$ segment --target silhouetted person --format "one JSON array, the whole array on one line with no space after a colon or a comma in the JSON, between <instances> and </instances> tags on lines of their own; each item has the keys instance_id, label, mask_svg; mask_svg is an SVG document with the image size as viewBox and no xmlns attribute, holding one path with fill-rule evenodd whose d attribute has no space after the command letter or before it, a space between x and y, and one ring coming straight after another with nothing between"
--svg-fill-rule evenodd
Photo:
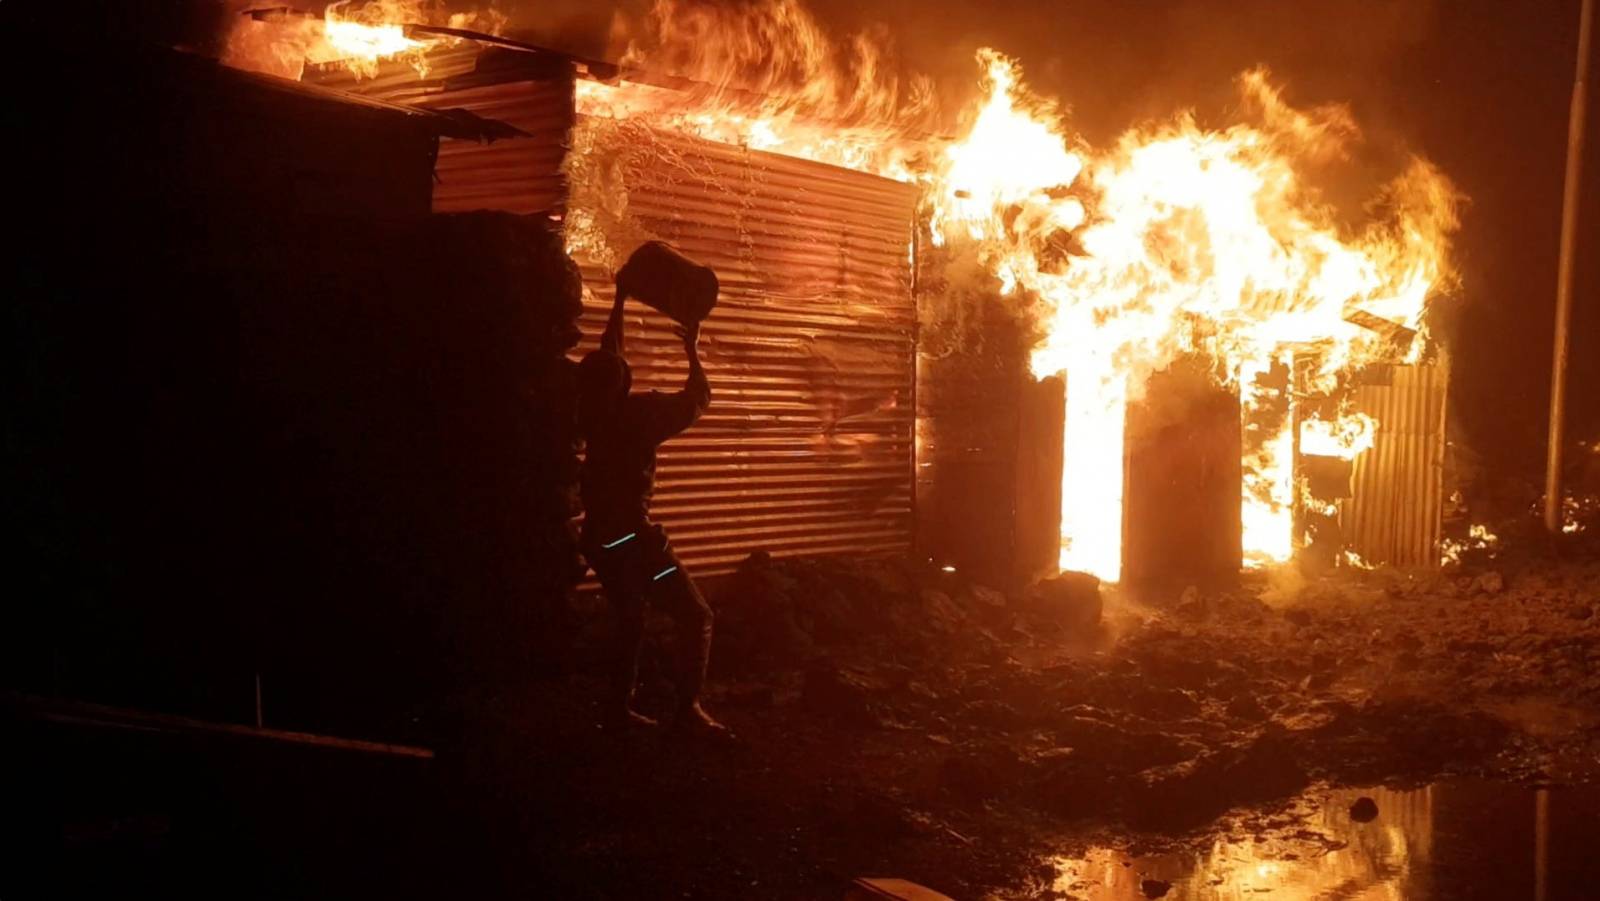
<instances>
[{"instance_id":1,"label":"silhouetted person","mask_svg":"<svg viewBox=\"0 0 1600 901\"><path fill-rule=\"evenodd\" d=\"M677 327L689 360L689 374L683 389L675 393L650 392L630 393L631 372L623 354L623 294L619 292L600 349L587 355L579 365L580 425L587 447L581 478L581 494L586 511L582 539L584 554L600 580L618 621L606 718L611 726L654 723L631 709L638 654L642 638L646 605L655 604L675 620L677 654L675 727L725 734L726 730L702 709L698 699L704 680L712 634L712 612L671 547L665 531L648 518L659 444L690 427L710 404L710 389L697 354L698 324Z\"/></svg>"}]
</instances>

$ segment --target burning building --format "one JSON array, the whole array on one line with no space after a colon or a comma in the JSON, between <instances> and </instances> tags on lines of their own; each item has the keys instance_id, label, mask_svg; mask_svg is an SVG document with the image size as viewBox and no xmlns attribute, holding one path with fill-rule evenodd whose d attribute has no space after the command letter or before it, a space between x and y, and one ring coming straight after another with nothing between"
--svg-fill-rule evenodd
<instances>
[{"instance_id":1,"label":"burning building","mask_svg":"<svg viewBox=\"0 0 1600 901\"><path fill-rule=\"evenodd\" d=\"M328 20L294 20L316 38L296 68L304 79L422 108L460 108L519 127L528 136L487 146L446 140L438 162L434 210L501 209L549 216L586 272L590 334L610 296L610 273L643 240L668 240L724 273L726 308L707 330L720 401L702 428L664 451L658 510L700 572L729 571L746 553L904 552L910 550L1008 585L1060 566L1112 580L1209 580L1286 562L1301 548L1349 564L1437 562L1442 488L1445 356L1426 331L1428 303L1450 289L1456 192L1428 162L1415 158L1373 199L1365 226L1346 226L1315 186L1316 176L1346 157L1360 130L1344 108L1295 109L1262 70L1240 76L1241 123L1208 130L1186 116L1125 134L1113 148L1093 149L1072 135L1057 107L1027 90L1018 63L988 50L979 55L980 96L950 135L930 128L925 91L884 77L869 44L852 47L845 66L797 6L773 4L769 21L730 23L669 5L658 10L656 41L609 65L485 34L369 15L330 10ZM668 386L677 376L666 321L645 314L641 383Z\"/></svg>"},{"instance_id":2,"label":"burning building","mask_svg":"<svg viewBox=\"0 0 1600 901\"><path fill-rule=\"evenodd\" d=\"M27 718L20 827L13 843L61 885L127 884L126 860L211 861L280 895L328 874L394 894L573 895L839 896L837 881L882 868L975 897L1038 897L1040 848L1068 830L1186 831L1265 804L1275 824L1320 804L1291 842L1153 865L1104 854L1058 868L1058 893L1089 879L1151 897L1186 880L1245 889L1400 883L1433 866L1433 794L1374 791L1377 781L1484 771L1520 777L1594 762L1599 569L1482 559L1498 539L1479 526L1474 553L1442 542L1450 361L1427 314L1452 293L1457 191L1425 160L1381 169L1345 108L1295 106L1272 75L1248 70L1221 125L1181 113L1091 145L1005 54L978 52L969 97L894 77L876 42L831 43L794 3L658 5L649 29L603 60L535 45L490 19L430 18L421 2L239 14L225 67L171 45L82 54L82 90L26 90L29 171L26 250L19 441L33 567L0 705ZM662 446L654 510L707 590L717 641L706 688L673 654L708 637L704 618L668 633L614 594L608 631L574 536L580 449L577 357L595 345L622 261L660 240L716 270L722 295L701 342L715 401L695 427ZM627 331L640 388L677 388L686 373L670 320L633 304ZM751 753L724 754L670 729L700 696ZM649 630L620 706L612 649ZM104 133L158 135L109 154ZM23 58L56 64L77 36Z\"/></svg>"}]
</instances>

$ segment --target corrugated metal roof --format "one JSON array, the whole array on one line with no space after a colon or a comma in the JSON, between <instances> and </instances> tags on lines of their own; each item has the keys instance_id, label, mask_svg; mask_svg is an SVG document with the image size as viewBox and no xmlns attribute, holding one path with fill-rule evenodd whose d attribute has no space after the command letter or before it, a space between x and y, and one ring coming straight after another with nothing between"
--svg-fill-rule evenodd
<instances>
[{"instance_id":1,"label":"corrugated metal roof","mask_svg":"<svg viewBox=\"0 0 1600 901\"><path fill-rule=\"evenodd\" d=\"M586 352L600 332L612 298L611 274L602 263L623 259L640 240L661 239L717 270L722 289L718 306L703 327L702 355L714 393L712 407L696 426L662 448L654 513L671 531L680 555L701 574L728 570L753 549L785 554L907 552L911 545L914 314L909 249L916 190L908 185L820 164L634 128L607 131L607 124L593 119L600 154L615 154L625 192L612 200L626 206L610 253L577 254L591 292L585 318ZM677 389L687 372L682 350L665 318L635 304L630 309L627 349L637 388ZM574 190L572 219L585 215L585 192Z\"/></svg>"},{"instance_id":2,"label":"corrugated metal roof","mask_svg":"<svg viewBox=\"0 0 1600 901\"><path fill-rule=\"evenodd\" d=\"M1217 382L1214 359L1204 355L1189 355L1149 377L1143 398L1128 403L1125 416L1124 487L1122 519L1122 584L1138 587L1223 586L1235 580L1243 564L1241 508L1241 464L1244 441L1240 391Z\"/></svg>"},{"instance_id":3,"label":"corrugated metal roof","mask_svg":"<svg viewBox=\"0 0 1600 901\"><path fill-rule=\"evenodd\" d=\"M146 51L141 59L147 66L173 69L176 75L174 86L192 91L226 84L282 96L290 101L335 106L352 114L377 115L410 122L436 135L477 142L517 137L518 131L504 123L464 111L450 111L400 102L379 92L349 89L357 86L332 78L317 78L295 81L271 75L231 68L213 60L177 51Z\"/></svg>"},{"instance_id":4,"label":"corrugated metal roof","mask_svg":"<svg viewBox=\"0 0 1600 901\"><path fill-rule=\"evenodd\" d=\"M1354 410L1372 415L1379 423L1373 446L1358 456L1354 464L1352 495L1342 513L1342 527L1348 546L1370 564L1437 566L1442 499L1448 368L1443 365L1387 366L1371 384L1362 385L1355 391Z\"/></svg>"}]
</instances>

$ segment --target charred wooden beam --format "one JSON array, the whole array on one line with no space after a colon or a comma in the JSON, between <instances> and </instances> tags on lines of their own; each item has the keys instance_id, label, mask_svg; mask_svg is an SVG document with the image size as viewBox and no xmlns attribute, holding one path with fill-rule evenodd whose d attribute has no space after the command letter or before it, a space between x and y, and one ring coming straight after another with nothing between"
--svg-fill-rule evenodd
<instances>
[{"instance_id":1,"label":"charred wooden beam","mask_svg":"<svg viewBox=\"0 0 1600 901\"><path fill-rule=\"evenodd\" d=\"M1344 317L1346 321L1384 336L1389 341L1403 347L1409 347L1419 333L1414 329L1359 309L1348 311Z\"/></svg>"},{"instance_id":2,"label":"charred wooden beam","mask_svg":"<svg viewBox=\"0 0 1600 901\"><path fill-rule=\"evenodd\" d=\"M200 719L113 706L11 693L0 694L0 704L17 716L66 725L134 731L245 738L339 750L428 760L436 756L431 749L415 746L371 741Z\"/></svg>"}]
</instances>

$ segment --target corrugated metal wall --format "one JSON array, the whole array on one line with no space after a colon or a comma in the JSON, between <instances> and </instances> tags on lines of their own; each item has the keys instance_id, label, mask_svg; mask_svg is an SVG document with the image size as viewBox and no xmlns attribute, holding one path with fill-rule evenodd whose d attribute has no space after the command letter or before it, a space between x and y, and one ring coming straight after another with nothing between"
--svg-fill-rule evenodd
<instances>
[{"instance_id":1,"label":"corrugated metal wall","mask_svg":"<svg viewBox=\"0 0 1600 901\"><path fill-rule=\"evenodd\" d=\"M519 127L532 136L482 145L441 140L433 207L438 211L493 209L566 215L570 234L591 251L575 250L589 287L580 355L595 346L612 298L611 271L642 240L663 239L718 271L723 294L703 332L702 355L715 395L707 416L661 451L654 513L671 531L679 554L699 575L730 571L753 549L780 555L910 551L912 544L915 309L912 301L911 244L916 191L909 185L816 163L650 131L635 124L590 120L574 134L572 67L554 67L548 58L488 53L438 55L426 79L390 66L376 79L351 84L336 70L319 73L324 83L436 109L460 108ZM665 318L631 303L627 348L638 388L677 389L686 373L683 353Z\"/></svg>"},{"instance_id":2,"label":"corrugated metal wall","mask_svg":"<svg viewBox=\"0 0 1600 901\"><path fill-rule=\"evenodd\" d=\"M910 551L912 540L913 404L915 317L911 288L910 243L916 193L910 185L809 162L590 119L579 141L590 161L605 160L604 172L575 173L569 221L576 230L588 216L606 219L605 246L577 254L593 296L584 321L585 351L593 346L613 296L609 269L643 239L663 239L719 272L720 303L703 328L702 355L714 392L712 407L698 425L663 448L653 511L670 530L680 554L699 573L727 571L752 550L764 549L776 555ZM688 369L668 321L636 303L630 307L627 348L638 388L678 389Z\"/></svg>"},{"instance_id":3,"label":"corrugated metal wall","mask_svg":"<svg viewBox=\"0 0 1600 901\"><path fill-rule=\"evenodd\" d=\"M526 214L549 212L561 215L567 193L561 168L574 119L573 64L550 56L500 52L482 53L473 45L429 54L427 74L422 78L407 62L384 63L376 78L358 80L342 67L330 64L307 71L306 80L434 110L459 109L527 131L528 137L483 143L445 138L440 140L433 203L434 212L460 212L489 209Z\"/></svg>"},{"instance_id":4,"label":"corrugated metal wall","mask_svg":"<svg viewBox=\"0 0 1600 901\"><path fill-rule=\"evenodd\" d=\"M1354 409L1374 416L1379 423L1373 447L1358 456L1354 465L1352 496L1343 511L1342 526L1347 545L1369 563L1409 566L1437 566L1442 502L1448 367L1441 365L1385 367L1371 383L1360 386L1355 392Z\"/></svg>"},{"instance_id":5,"label":"corrugated metal wall","mask_svg":"<svg viewBox=\"0 0 1600 901\"><path fill-rule=\"evenodd\" d=\"M450 139L440 140L433 205L434 212L460 212L488 208L526 214L548 211L559 215L564 207L566 192L560 169L566 151L565 142L573 122L572 80L568 78L536 81L523 81L466 88L441 95L436 105L465 110L487 118L503 121L529 133L530 137L497 141L489 144Z\"/></svg>"}]
</instances>

